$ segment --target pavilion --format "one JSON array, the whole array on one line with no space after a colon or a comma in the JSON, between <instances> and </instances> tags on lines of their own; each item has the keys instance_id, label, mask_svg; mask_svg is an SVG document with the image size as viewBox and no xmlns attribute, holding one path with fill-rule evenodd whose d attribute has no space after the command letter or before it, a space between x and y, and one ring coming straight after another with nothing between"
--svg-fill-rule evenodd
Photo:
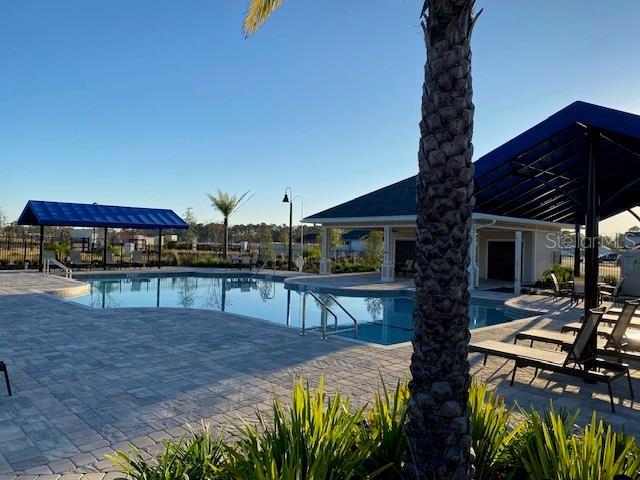
<instances>
[{"instance_id":1,"label":"pavilion","mask_svg":"<svg viewBox=\"0 0 640 480\"><path fill-rule=\"evenodd\" d=\"M43 271L44 235L44 227L49 226L104 228L103 266L106 270L107 256L107 236L109 228L140 229L157 229L159 237L158 262L158 268L161 264L162 243L161 238L163 229L188 229L187 223L171 210L167 209L144 208L106 205L42 201L29 200L23 210L17 222L19 225L40 226L39 261L39 270Z\"/></svg>"}]
</instances>

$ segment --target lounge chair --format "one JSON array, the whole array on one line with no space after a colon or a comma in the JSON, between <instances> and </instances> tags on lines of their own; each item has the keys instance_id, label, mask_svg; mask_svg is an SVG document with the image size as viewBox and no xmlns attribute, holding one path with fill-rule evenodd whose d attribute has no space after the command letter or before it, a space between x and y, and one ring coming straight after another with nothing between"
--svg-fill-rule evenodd
<instances>
[{"instance_id":1,"label":"lounge chair","mask_svg":"<svg viewBox=\"0 0 640 480\"><path fill-rule=\"evenodd\" d=\"M623 309L615 307L607 310L602 316L600 324L598 328L598 332L602 332L605 334L610 333L614 326L619 320ZM562 332L578 332L582 326L582 321L573 322L563 325L561 329ZM629 328L636 329L640 329L640 315L637 307L633 314L629 324ZM639 301L635 300L633 301L629 301L629 303L636 303Z\"/></svg>"},{"instance_id":2,"label":"lounge chair","mask_svg":"<svg viewBox=\"0 0 640 480\"><path fill-rule=\"evenodd\" d=\"M2 361L0 361L0 371L4 373L5 380L7 391L9 396L13 395L12 394L9 378L6 364Z\"/></svg>"},{"instance_id":3,"label":"lounge chair","mask_svg":"<svg viewBox=\"0 0 640 480\"><path fill-rule=\"evenodd\" d=\"M107 249L106 256L106 265L107 267L111 267L118 266L118 263L114 261L112 252L108 250Z\"/></svg>"},{"instance_id":4,"label":"lounge chair","mask_svg":"<svg viewBox=\"0 0 640 480\"><path fill-rule=\"evenodd\" d=\"M600 290L600 301L609 301L613 303L617 302L622 293L621 289L624 282L624 277L620 277L615 286L601 286L599 290Z\"/></svg>"},{"instance_id":5,"label":"lounge chair","mask_svg":"<svg viewBox=\"0 0 640 480\"><path fill-rule=\"evenodd\" d=\"M571 304L575 304L577 305L584 300L585 296L585 284L584 279L578 279L574 278L572 284L571 295L570 293L571 299Z\"/></svg>"},{"instance_id":6,"label":"lounge chair","mask_svg":"<svg viewBox=\"0 0 640 480\"><path fill-rule=\"evenodd\" d=\"M555 273L552 272L550 275L551 281L552 279L553 289L551 290L547 289L540 292L550 295L555 299L563 297L570 297L572 289L567 286L569 284L561 284L558 279Z\"/></svg>"},{"instance_id":7,"label":"lounge chair","mask_svg":"<svg viewBox=\"0 0 640 480\"><path fill-rule=\"evenodd\" d=\"M603 312L596 310L592 310L583 323L583 327L574 338L573 343L564 351L552 351L492 340L478 342L469 344L469 351L484 354L484 361L485 365L489 355L498 356L515 362L510 383L514 385L517 368L532 367L536 368L535 377L539 369L567 375L591 381L606 383L610 399L612 412L615 412L615 408L611 384L615 380L627 376L631 398L634 398L628 364L607 361L596 357L595 352L590 351L589 339L596 330ZM592 368L587 370L587 365Z\"/></svg>"},{"instance_id":8,"label":"lounge chair","mask_svg":"<svg viewBox=\"0 0 640 480\"><path fill-rule=\"evenodd\" d=\"M70 262L69 266L72 268L86 268L90 266L89 264L83 262L81 256L81 252L76 250L71 250L69 253L69 258Z\"/></svg>"},{"instance_id":9,"label":"lounge chair","mask_svg":"<svg viewBox=\"0 0 640 480\"><path fill-rule=\"evenodd\" d=\"M142 252L133 250L132 255L132 264L133 266L146 267L146 261Z\"/></svg>"},{"instance_id":10,"label":"lounge chair","mask_svg":"<svg viewBox=\"0 0 640 480\"><path fill-rule=\"evenodd\" d=\"M598 333L599 337L597 346L599 355L612 355L621 359L640 360L640 353L638 349L640 345L640 330L629 329L638 302L627 302L620 315L620 319L613 328L604 328L598 327ZM530 340L530 347L535 342L539 342L557 345L567 349L574 343L576 336L571 333L559 332L542 329L530 329L516 334L514 344L521 340Z\"/></svg>"}]
</instances>

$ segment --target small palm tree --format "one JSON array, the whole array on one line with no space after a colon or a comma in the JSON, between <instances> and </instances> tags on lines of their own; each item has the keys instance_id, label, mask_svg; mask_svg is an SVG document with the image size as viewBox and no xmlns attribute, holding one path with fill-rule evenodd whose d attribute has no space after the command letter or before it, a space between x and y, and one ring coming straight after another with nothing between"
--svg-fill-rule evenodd
<instances>
[{"instance_id":1,"label":"small palm tree","mask_svg":"<svg viewBox=\"0 0 640 480\"><path fill-rule=\"evenodd\" d=\"M471 34L477 15L473 14L474 0L424 0L420 15L427 50L422 99L418 160L417 213L416 299L413 320L415 331L411 364L410 400L406 428L408 443L405 472L407 478L466 479L471 477L471 443L469 393L470 379L467 355L469 337L469 306L468 277L470 234L472 223L474 177L472 159L472 139L474 108L472 99L471 62ZM246 37L256 32L266 19L279 8L283 0L250 0L243 30Z\"/></svg>"},{"instance_id":2,"label":"small palm tree","mask_svg":"<svg viewBox=\"0 0 640 480\"><path fill-rule=\"evenodd\" d=\"M224 219L224 229L223 252L224 259L226 260L228 255L228 221L231 214L235 212L243 202L243 200L248 201L250 197L246 198L250 192L248 191L240 196L232 195L228 193L220 191L220 189L217 189L217 195L207 194L212 203L212 206L222 214Z\"/></svg>"}]
</instances>

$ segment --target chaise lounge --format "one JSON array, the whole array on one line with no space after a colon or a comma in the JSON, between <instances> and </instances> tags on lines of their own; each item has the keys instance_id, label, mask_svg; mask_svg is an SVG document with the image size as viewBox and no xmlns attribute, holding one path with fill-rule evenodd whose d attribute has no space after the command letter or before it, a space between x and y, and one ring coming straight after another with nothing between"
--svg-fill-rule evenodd
<instances>
[{"instance_id":1,"label":"chaise lounge","mask_svg":"<svg viewBox=\"0 0 640 480\"><path fill-rule=\"evenodd\" d=\"M597 332L599 336L597 346L599 355L614 356L620 359L635 360L640 360L640 330L630 329L631 322L639 302L627 302L619 315L619 320L615 323L613 328L598 326ZM556 345L566 349L574 343L576 338L574 334L577 330L566 330L560 332L543 329L529 329L516 334L514 344L521 340L529 340L532 347L534 342L539 342Z\"/></svg>"},{"instance_id":2,"label":"chaise lounge","mask_svg":"<svg viewBox=\"0 0 640 480\"><path fill-rule=\"evenodd\" d=\"M621 363L607 361L597 357L595 352L591 351L589 344L589 339L596 330L603 313L597 310L590 310L589 314L583 323L583 327L574 338L573 343L564 351L552 351L492 340L488 340L469 344L469 351L484 354L484 364L486 365L487 357L491 355L515 361L510 383L514 385L517 368L532 367L536 369L534 376L541 370L564 374L588 381L606 383L608 390L612 413L615 409L611 383L616 380L627 375L631 399L634 395L628 365Z\"/></svg>"}]
</instances>

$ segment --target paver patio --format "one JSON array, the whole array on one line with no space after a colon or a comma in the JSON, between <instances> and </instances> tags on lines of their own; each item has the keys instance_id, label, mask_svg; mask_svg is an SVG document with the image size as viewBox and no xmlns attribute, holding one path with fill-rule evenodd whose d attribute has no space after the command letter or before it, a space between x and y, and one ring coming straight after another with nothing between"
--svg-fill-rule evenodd
<instances>
[{"instance_id":1,"label":"paver patio","mask_svg":"<svg viewBox=\"0 0 640 480\"><path fill-rule=\"evenodd\" d=\"M130 309L94 310L44 294L0 294L0 358L7 361L15 394L9 398L0 387L0 473L8 477L33 475L90 474L95 477L115 469L103 455L130 442L153 454L166 438L178 438L186 433L185 426L206 419L216 426L237 422L239 416L251 416L256 408L266 409L273 394L288 396L293 379L299 375L314 383L324 374L326 386L350 394L356 404L368 400L382 376L389 384L406 377L412 347L406 345L392 348L356 343L333 337L324 342L314 333L301 338L296 330L253 319L211 311L179 309ZM531 384L532 371L520 371L515 388L507 386L511 363L492 358L484 368L479 355L471 355L472 370L477 377L497 387L510 400L544 409L552 399L557 406L581 409L584 420L594 408L616 426L638 433L640 407L629 400L625 382L614 385L614 393L625 399L611 415L605 386L586 385L570 377L541 373ZM575 318L578 312L569 310L551 320L536 318L473 331L473 338L509 339L516 330ZM634 387L640 392L639 371L634 371ZM544 298L536 303L551 305Z\"/></svg>"}]
</instances>

